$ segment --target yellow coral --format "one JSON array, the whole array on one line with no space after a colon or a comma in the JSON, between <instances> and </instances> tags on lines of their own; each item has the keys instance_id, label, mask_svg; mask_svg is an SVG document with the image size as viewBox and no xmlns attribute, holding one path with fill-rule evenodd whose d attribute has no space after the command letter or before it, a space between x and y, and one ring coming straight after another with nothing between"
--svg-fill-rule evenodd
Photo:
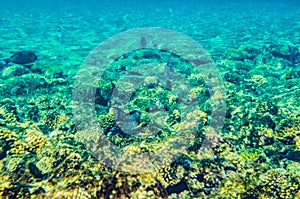
<instances>
[{"instance_id":1,"label":"yellow coral","mask_svg":"<svg viewBox=\"0 0 300 199\"><path fill-rule=\"evenodd\" d=\"M177 103L177 96L173 95L172 94L169 98L168 103L172 105Z\"/></svg>"},{"instance_id":2,"label":"yellow coral","mask_svg":"<svg viewBox=\"0 0 300 199\"><path fill-rule=\"evenodd\" d=\"M11 158L8 163L6 167L9 172L15 172L20 164L23 162L23 159L19 157L15 157L17 158Z\"/></svg>"},{"instance_id":3,"label":"yellow coral","mask_svg":"<svg viewBox=\"0 0 300 199\"><path fill-rule=\"evenodd\" d=\"M59 114L61 115L56 116L54 121L53 122L51 126L53 129L57 129L62 125L71 120L70 119L70 118L64 114Z\"/></svg>"},{"instance_id":4,"label":"yellow coral","mask_svg":"<svg viewBox=\"0 0 300 199\"><path fill-rule=\"evenodd\" d=\"M24 154L25 152L25 146L23 142L19 139L19 137L16 132L5 129L0 129L0 141L1 139L4 140L6 142L7 142L11 149L8 152L8 154Z\"/></svg>"},{"instance_id":5,"label":"yellow coral","mask_svg":"<svg viewBox=\"0 0 300 199\"><path fill-rule=\"evenodd\" d=\"M300 135L300 125L295 125L291 127L287 127L283 129L275 135L274 136L275 138L280 139L291 136L292 137L295 139L299 139L296 137Z\"/></svg>"},{"instance_id":6,"label":"yellow coral","mask_svg":"<svg viewBox=\"0 0 300 199\"><path fill-rule=\"evenodd\" d=\"M294 140L295 140L295 146L297 150L300 150L300 136L296 136Z\"/></svg>"},{"instance_id":7,"label":"yellow coral","mask_svg":"<svg viewBox=\"0 0 300 199\"><path fill-rule=\"evenodd\" d=\"M246 149L240 152L239 155L241 157L245 160L249 161L253 161L257 159L262 153L260 150L253 148L248 148L250 149Z\"/></svg>"},{"instance_id":8,"label":"yellow coral","mask_svg":"<svg viewBox=\"0 0 300 199\"><path fill-rule=\"evenodd\" d=\"M99 118L99 123L101 127L101 128L106 129L111 128L113 127L115 123L115 118L116 120L115 116L116 112L113 108L110 108L108 114L106 115L101 115Z\"/></svg>"},{"instance_id":9,"label":"yellow coral","mask_svg":"<svg viewBox=\"0 0 300 199\"><path fill-rule=\"evenodd\" d=\"M196 88L191 88L189 94L189 99L191 99L191 100L195 98L197 98L197 96L203 92L204 88L202 87L194 87Z\"/></svg>"},{"instance_id":10,"label":"yellow coral","mask_svg":"<svg viewBox=\"0 0 300 199\"><path fill-rule=\"evenodd\" d=\"M259 86L265 86L268 82L266 78L261 75L253 75L250 80L250 82L251 82L256 85Z\"/></svg>"},{"instance_id":11,"label":"yellow coral","mask_svg":"<svg viewBox=\"0 0 300 199\"><path fill-rule=\"evenodd\" d=\"M173 113L175 117L175 121L176 120L180 119L181 115L179 111L176 109L173 111Z\"/></svg>"},{"instance_id":12,"label":"yellow coral","mask_svg":"<svg viewBox=\"0 0 300 199\"><path fill-rule=\"evenodd\" d=\"M158 83L158 78L155 76L147 76L144 81L146 86L149 87L156 87Z\"/></svg>"},{"instance_id":13,"label":"yellow coral","mask_svg":"<svg viewBox=\"0 0 300 199\"><path fill-rule=\"evenodd\" d=\"M194 83L194 84L198 84L200 82L204 82L205 75L200 73L195 74L194 72L193 74L192 74L188 77L188 81Z\"/></svg>"},{"instance_id":14,"label":"yellow coral","mask_svg":"<svg viewBox=\"0 0 300 199\"><path fill-rule=\"evenodd\" d=\"M125 151L126 151L126 153L132 154L137 153L141 153L141 148L138 146L127 146L122 149Z\"/></svg>"},{"instance_id":15,"label":"yellow coral","mask_svg":"<svg viewBox=\"0 0 300 199\"><path fill-rule=\"evenodd\" d=\"M55 160L53 158L49 157L43 157L42 159L38 161L36 165L39 170L44 174L50 172L53 166L53 164Z\"/></svg>"},{"instance_id":16,"label":"yellow coral","mask_svg":"<svg viewBox=\"0 0 300 199\"><path fill-rule=\"evenodd\" d=\"M212 97L211 95L211 100L218 100L226 98L226 94L223 87L217 87L215 88L214 89Z\"/></svg>"},{"instance_id":17,"label":"yellow coral","mask_svg":"<svg viewBox=\"0 0 300 199\"><path fill-rule=\"evenodd\" d=\"M26 129L25 142L26 140L26 148L31 152L33 152L38 153L40 149L42 149L44 145L48 143L46 136L41 132L36 129L33 129L29 128L31 129Z\"/></svg>"}]
</instances>

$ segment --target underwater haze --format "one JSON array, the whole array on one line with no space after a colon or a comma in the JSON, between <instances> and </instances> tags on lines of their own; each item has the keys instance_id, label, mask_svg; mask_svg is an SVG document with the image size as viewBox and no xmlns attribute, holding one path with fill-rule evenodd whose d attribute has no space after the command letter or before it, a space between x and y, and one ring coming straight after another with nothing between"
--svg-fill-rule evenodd
<instances>
[{"instance_id":1,"label":"underwater haze","mask_svg":"<svg viewBox=\"0 0 300 199\"><path fill-rule=\"evenodd\" d=\"M300 197L300 1L267 0L253 1L224 0L148 1L143 0L121 1L72 0L68 1L37 0L0 0L0 198L7 198L170 198L219 198L296 199Z\"/></svg>"}]
</instances>

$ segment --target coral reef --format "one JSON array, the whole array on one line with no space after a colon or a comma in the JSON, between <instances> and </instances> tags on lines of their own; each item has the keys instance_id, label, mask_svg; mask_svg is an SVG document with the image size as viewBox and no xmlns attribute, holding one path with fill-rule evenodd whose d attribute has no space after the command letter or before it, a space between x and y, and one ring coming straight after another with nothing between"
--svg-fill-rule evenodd
<instances>
[{"instance_id":1,"label":"coral reef","mask_svg":"<svg viewBox=\"0 0 300 199\"><path fill-rule=\"evenodd\" d=\"M297 51L286 44L270 44L262 46L246 44L225 53L229 57L216 59L223 75L228 106L224 128L222 132L209 126L211 121L212 101L220 99L224 94L217 88L210 94L205 81L205 76L192 69L190 63L176 56L170 60L171 55L166 52L141 50L127 54L117 59L105 72L102 79L94 83L95 88L95 112L101 131L95 132L88 129L79 133L75 127L71 107L72 77L68 77L61 68L54 68L44 73L36 66L30 71L21 66L11 66L3 71L0 89L1 94L0 111L0 197L5 198L193 198L297 198L300 194L299 184L300 140L300 118L298 109L299 85L300 74L298 70ZM152 159L141 159L134 161L135 155L159 152L161 156L154 161L165 163L150 171L139 173L133 173L112 169L99 159L89 150L97 140L95 135L104 136L126 154L123 158L114 154L107 159L119 160L121 167L126 160L135 162L123 169L137 170L146 165ZM171 60L174 71L167 75L163 74L165 64ZM136 65L156 63L157 67L149 66L135 70ZM185 102L194 103L192 107L185 107ZM179 154L173 162L170 154ZM101 151L108 154L109 146ZM91 145L87 144L84 139L91 141Z\"/></svg>"}]
</instances>

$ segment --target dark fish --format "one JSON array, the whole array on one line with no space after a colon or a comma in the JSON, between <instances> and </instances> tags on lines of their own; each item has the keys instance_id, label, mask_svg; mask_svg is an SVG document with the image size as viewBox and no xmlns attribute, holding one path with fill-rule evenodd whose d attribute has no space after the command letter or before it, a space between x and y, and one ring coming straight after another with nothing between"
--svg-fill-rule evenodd
<instances>
[{"instance_id":1,"label":"dark fish","mask_svg":"<svg viewBox=\"0 0 300 199\"><path fill-rule=\"evenodd\" d=\"M172 74L174 71L173 64L171 62L167 62L167 63L164 68L164 72L163 72L165 80L166 80L166 87L169 91L170 90L172 89L172 85L170 79L171 72Z\"/></svg>"},{"instance_id":2,"label":"dark fish","mask_svg":"<svg viewBox=\"0 0 300 199\"><path fill-rule=\"evenodd\" d=\"M16 53L9 58L1 59L0 62L0 67L4 67L8 65L11 62L17 64L23 65L27 65L31 64L35 61L36 61L38 57L37 56L36 54L30 51L23 51Z\"/></svg>"},{"instance_id":3,"label":"dark fish","mask_svg":"<svg viewBox=\"0 0 300 199\"><path fill-rule=\"evenodd\" d=\"M137 126L140 124L141 117L141 115L140 111L136 110L131 111L128 113L126 113L123 109L116 107L112 107L115 111L115 120L118 127L125 133L129 135L137 135L140 131L140 127Z\"/></svg>"},{"instance_id":4,"label":"dark fish","mask_svg":"<svg viewBox=\"0 0 300 199\"><path fill-rule=\"evenodd\" d=\"M138 125L140 122L141 117L141 113L137 110L134 110L129 113L130 117L135 124Z\"/></svg>"},{"instance_id":5,"label":"dark fish","mask_svg":"<svg viewBox=\"0 0 300 199\"><path fill-rule=\"evenodd\" d=\"M140 111L136 110L130 111L129 114L124 111L123 109L113 106L112 109L113 107L116 111L116 116L115 114L116 120L120 121L133 122L137 125L140 123L141 114Z\"/></svg>"},{"instance_id":6,"label":"dark fish","mask_svg":"<svg viewBox=\"0 0 300 199\"><path fill-rule=\"evenodd\" d=\"M56 29L56 35L59 40L61 40L63 35L62 30L63 29L59 26L57 26Z\"/></svg>"},{"instance_id":7,"label":"dark fish","mask_svg":"<svg viewBox=\"0 0 300 199\"><path fill-rule=\"evenodd\" d=\"M299 49L296 47L288 46L290 55L289 56L289 61L291 62L292 66L296 66L295 65L297 58L300 54Z\"/></svg>"},{"instance_id":8,"label":"dark fish","mask_svg":"<svg viewBox=\"0 0 300 199\"><path fill-rule=\"evenodd\" d=\"M146 48L147 43L145 37L141 37L140 42L142 48Z\"/></svg>"},{"instance_id":9,"label":"dark fish","mask_svg":"<svg viewBox=\"0 0 300 199\"><path fill-rule=\"evenodd\" d=\"M166 79L170 79L170 75L173 71L174 72L173 66L171 62L167 62L167 63L164 68L164 76Z\"/></svg>"}]
</instances>

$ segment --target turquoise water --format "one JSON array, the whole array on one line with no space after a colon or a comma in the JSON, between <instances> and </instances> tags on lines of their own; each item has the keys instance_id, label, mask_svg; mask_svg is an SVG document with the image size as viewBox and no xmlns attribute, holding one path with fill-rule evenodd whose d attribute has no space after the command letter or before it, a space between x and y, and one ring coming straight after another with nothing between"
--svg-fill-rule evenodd
<instances>
[{"instance_id":1,"label":"turquoise water","mask_svg":"<svg viewBox=\"0 0 300 199\"><path fill-rule=\"evenodd\" d=\"M8 58L18 52L29 50L37 55L39 59L28 65L17 64L12 61L1 68L0 85L0 193L1 198L232 198L300 198L300 117L299 113L300 79L300 5L298 1L186 1L132 1L128 2L108 1L10 1L0 0L0 58Z\"/></svg>"}]
</instances>

